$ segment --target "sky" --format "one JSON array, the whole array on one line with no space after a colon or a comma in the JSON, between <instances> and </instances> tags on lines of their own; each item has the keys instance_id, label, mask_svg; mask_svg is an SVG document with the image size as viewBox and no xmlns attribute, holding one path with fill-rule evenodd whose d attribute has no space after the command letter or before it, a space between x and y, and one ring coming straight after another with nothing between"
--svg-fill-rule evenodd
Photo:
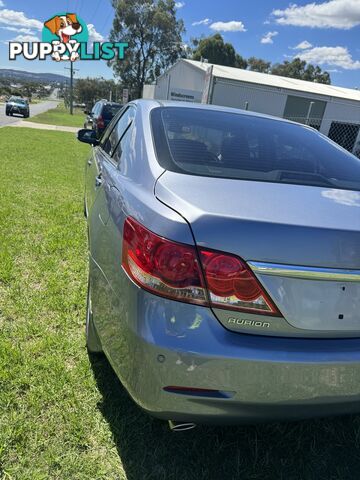
<instances>
[{"instance_id":1,"label":"sky","mask_svg":"<svg viewBox=\"0 0 360 480\"><path fill-rule=\"evenodd\" d=\"M333 84L353 88L360 88L360 0L298 0L296 4L288 0L224 0L213 2L206 0L185 0L176 2L178 18L183 18L185 26L184 44L189 44L191 37L207 36L217 32L221 33L225 40L233 44L237 52L244 57L256 56L272 62L282 62L297 56L311 63L318 64L324 69L330 72ZM43 61L29 61L21 58L14 61L8 61L8 40L21 41L40 41L43 22L59 12L67 11L78 14L87 24L90 34L90 41L106 41L112 25L113 9L109 0L0 0L0 68L13 68L35 72L49 72L66 74L64 62L58 63L51 60ZM108 78L112 78L112 70L108 68L105 61L76 61L77 77L94 76Z\"/></svg>"}]
</instances>

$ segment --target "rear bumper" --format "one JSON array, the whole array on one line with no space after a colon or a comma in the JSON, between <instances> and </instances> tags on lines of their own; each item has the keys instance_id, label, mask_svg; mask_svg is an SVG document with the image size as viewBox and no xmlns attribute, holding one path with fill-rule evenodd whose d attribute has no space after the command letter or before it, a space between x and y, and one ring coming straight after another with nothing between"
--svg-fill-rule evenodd
<instances>
[{"instance_id":1,"label":"rear bumper","mask_svg":"<svg viewBox=\"0 0 360 480\"><path fill-rule=\"evenodd\" d=\"M159 418L202 423L254 423L260 421L299 419L320 416L351 413L360 411L360 363L326 362L316 362L287 361L285 351L275 353L272 359L261 358L262 354L256 351L256 347L248 346L257 359L250 358L244 350L241 355L222 357L217 354L181 351L176 348L161 348L148 342L138 339L137 344L142 360L138 363L139 373L135 379L126 385L134 400L145 410ZM163 388L168 386L175 386L210 389L228 393L229 398L215 398L166 392Z\"/></svg>"},{"instance_id":2,"label":"rear bumper","mask_svg":"<svg viewBox=\"0 0 360 480\"><path fill-rule=\"evenodd\" d=\"M241 423L285 419L296 419L360 411L360 339L305 339L270 337L241 334L226 330L215 317L210 309L163 299L138 288L126 277L121 301L127 300L120 313L118 308L114 322L107 318L104 331L110 334L101 335L104 350L123 384L137 404L146 411L159 418L202 423ZM229 393L228 398L216 398L166 392L164 387L173 386L221 390ZM119 306L118 299L113 292L112 304Z\"/></svg>"}]
</instances>

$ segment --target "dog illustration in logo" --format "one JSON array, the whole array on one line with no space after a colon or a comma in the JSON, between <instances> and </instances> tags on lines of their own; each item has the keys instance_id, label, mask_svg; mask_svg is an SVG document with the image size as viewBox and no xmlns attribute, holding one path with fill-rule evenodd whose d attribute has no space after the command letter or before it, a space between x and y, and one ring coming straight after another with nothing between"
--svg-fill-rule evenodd
<instances>
[{"instance_id":1,"label":"dog illustration in logo","mask_svg":"<svg viewBox=\"0 0 360 480\"><path fill-rule=\"evenodd\" d=\"M67 13L64 15L58 15L53 17L44 23L45 27L47 27L51 32L59 37L60 41L53 41L52 44L54 45L62 43L77 43L76 40L72 40L71 37L81 32L82 31L82 27L77 18L76 14L72 13ZM65 55L61 57L59 52L55 52L52 54L52 58L57 61L64 60L69 60L69 56ZM72 52L70 58L71 62L75 60L80 56L77 52Z\"/></svg>"}]
</instances>

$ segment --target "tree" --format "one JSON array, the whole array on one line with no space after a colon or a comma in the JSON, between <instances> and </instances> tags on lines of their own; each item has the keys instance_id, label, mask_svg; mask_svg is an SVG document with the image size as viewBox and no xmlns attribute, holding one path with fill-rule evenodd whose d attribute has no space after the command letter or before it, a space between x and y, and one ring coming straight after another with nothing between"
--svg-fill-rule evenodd
<instances>
[{"instance_id":1,"label":"tree","mask_svg":"<svg viewBox=\"0 0 360 480\"><path fill-rule=\"evenodd\" d=\"M175 0L112 0L112 4L115 10L115 15L112 29L110 33L110 42L128 42L129 46L122 61L118 59L109 61L109 65L113 68L115 75L121 78L122 83L131 90L132 97L141 97L143 85L147 82L151 82L163 71L172 64L182 55L181 42L181 35L184 31L184 25L182 20L176 20Z\"/></svg>"},{"instance_id":2,"label":"tree","mask_svg":"<svg viewBox=\"0 0 360 480\"><path fill-rule=\"evenodd\" d=\"M120 91L121 87L120 87L112 80L106 80L102 78L88 78L82 79L77 79L75 83L74 90L75 99L79 103L84 103L89 110L97 100L104 98L109 99L110 97L110 91L113 100L119 100Z\"/></svg>"},{"instance_id":3,"label":"tree","mask_svg":"<svg viewBox=\"0 0 360 480\"><path fill-rule=\"evenodd\" d=\"M320 67L318 66L313 66L312 64L308 64L304 72L303 79L306 80L316 82L316 83L331 84L331 80L330 75L327 71L322 71Z\"/></svg>"},{"instance_id":4,"label":"tree","mask_svg":"<svg viewBox=\"0 0 360 480\"><path fill-rule=\"evenodd\" d=\"M228 43L224 43L223 37L218 33L208 37L192 40L194 47L195 47L192 54L192 59L195 60L207 59L209 63L212 63L226 66L242 68L246 68L246 61L238 54L236 52L232 44Z\"/></svg>"},{"instance_id":5,"label":"tree","mask_svg":"<svg viewBox=\"0 0 360 480\"><path fill-rule=\"evenodd\" d=\"M36 86L35 88L34 84L28 82L23 85L21 89L21 94L27 98L28 98L31 103L32 96L34 91L35 93L36 89Z\"/></svg>"},{"instance_id":6,"label":"tree","mask_svg":"<svg viewBox=\"0 0 360 480\"><path fill-rule=\"evenodd\" d=\"M248 61L240 55L236 53L235 62L235 63L234 67L242 69L246 69L248 66Z\"/></svg>"},{"instance_id":7,"label":"tree","mask_svg":"<svg viewBox=\"0 0 360 480\"><path fill-rule=\"evenodd\" d=\"M232 44L225 43L221 35L218 33L211 36L198 39L191 39L193 47L191 51L192 59L197 60L206 59L211 63L245 69L253 71L301 79L308 81L327 84L331 84L330 73L321 70L320 66L314 66L296 58L291 61L285 61L281 64L272 65L271 62L257 57L244 58L236 52Z\"/></svg>"},{"instance_id":8,"label":"tree","mask_svg":"<svg viewBox=\"0 0 360 480\"><path fill-rule=\"evenodd\" d=\"M249 70L264 73L268 73L270 72L271 62L268 62L262 59L254 57L250 57L247 61L248 67Z\"/></svg>"},{"instance_id":9,"label":"tree","mask_svg":"<svg viewBox=\"0 0 360 480\"><path fill-rule=\"evenodd\" d=\"M271 68L271 73L277 75L305 80L319 83L330 84L331 81L329 73L325 71L323 72L319 66L307 65L306 61L296 58L291 61L285 61L281 64L276 64Z\"/></svg>"}]
</instances>

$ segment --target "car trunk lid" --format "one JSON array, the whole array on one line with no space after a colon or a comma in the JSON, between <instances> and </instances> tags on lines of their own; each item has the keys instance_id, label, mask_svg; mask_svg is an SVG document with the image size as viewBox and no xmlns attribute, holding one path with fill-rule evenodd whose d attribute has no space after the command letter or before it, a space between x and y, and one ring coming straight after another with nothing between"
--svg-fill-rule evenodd
<instances>
[{"instance_id":1,"label":"car trunk lid","mask_svg":"<svg viewBox=\"0 0 360 480\"><path fill-rule=\"evenodd\" d=\"M358 278L360 267L360 192L307 186L183 175L167 171L159 179L156 186L156 195L158 199L180 213L190 224L198 246L236 254L249 263L255 274L283 314L283 319L269 319L251 314L237 313L216 309L217 316L228 328L262 334L306 336L351 336L360 334L360 282ZM270 326L260 326L260 323L270 323Z\"/></svg>"}]
</instances>

